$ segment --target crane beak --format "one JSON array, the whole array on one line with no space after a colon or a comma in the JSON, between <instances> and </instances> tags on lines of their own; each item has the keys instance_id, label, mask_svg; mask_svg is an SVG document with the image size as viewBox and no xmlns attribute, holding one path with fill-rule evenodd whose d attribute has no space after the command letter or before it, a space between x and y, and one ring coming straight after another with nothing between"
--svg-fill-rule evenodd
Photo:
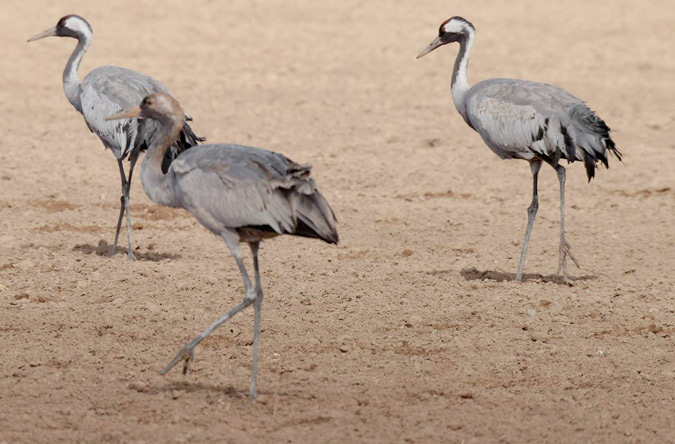
<instances>
[{"instance_id":1,"label":"crane beak","mask_svg":"<svg viewBox=\"0 0 675 444\"><path fill-rule=\"evenodd\" d=\"M417 55L416 59L418 59L426 55L437 48L445 44L440 38L441 37L436 37L432 42Z\"/></svg>"},{"instance_id":2,"label":"crane beak","mask_svg":"<svg viewBox=\"0 0 675 444\"><path fill-rule=\"evenodd\" d=\"M47 37L52 36L57 36L56 26L46 30L31 37L27 40L27 42L31 42L37 40Z\"/></svg>"},{"instance_id":3,"label":"crane beak","mask_svg":"<svg viewBox=\"0 0 675 444\"><path fill-rule=\"evenodd\" d=\"M125 110L120 113L110 116L105 119L106 121L117 120L127 118L137 117L140 118L141 109L138 105Z\"/></svg>"}]
</instances>

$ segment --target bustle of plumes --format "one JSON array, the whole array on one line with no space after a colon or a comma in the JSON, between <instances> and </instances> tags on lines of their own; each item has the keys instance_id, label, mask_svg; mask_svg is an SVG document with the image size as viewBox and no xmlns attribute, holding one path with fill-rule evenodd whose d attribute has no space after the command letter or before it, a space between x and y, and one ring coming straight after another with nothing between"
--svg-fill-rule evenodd
<instances>
[{"instance_id":1,"label":"bustle of plumes","mask_svg":"<svg viewBox=\"0 0 675 444\"><path fill-rule=\"evenodd\" d=\"M575 161L583 161L589 182L595 175L596 165L599 160L607 168L609 167L608 152L614 155L621 162L622 156L610 135L610 129L602 119L584 104L580 104L570 108L563 118L556 118L557 128L550 128L551 118L546 118L534 142L545 139L545 143L553 149L554 155L547 154L537 151L537 155L551 165L556 165L560 159L564 159L571 163ZM556 134L562 135L562 140L555 138ZM549 133L549 128L553 130Z\"/></svg>"}]
</instances>

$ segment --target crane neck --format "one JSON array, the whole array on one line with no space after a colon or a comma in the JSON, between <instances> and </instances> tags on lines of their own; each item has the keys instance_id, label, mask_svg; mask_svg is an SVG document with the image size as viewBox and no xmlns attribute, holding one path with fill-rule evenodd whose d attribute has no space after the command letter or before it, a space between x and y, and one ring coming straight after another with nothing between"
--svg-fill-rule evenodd
<instances>
[{"instance_id":1,"label":"crane neck","mask_svg":"<svg viewBox=\"0 0 675 444\"><path fill-rule=\"evenodd\" d=\"M152 201L165 206L174 207L181 206L178 202L172 185L173 181L173 172L170 168L166 175L162 170L162 165L165 154L171 145L176 139L184 124L184 117L174 117L166 116L161 120L157 120L159 127L155 134L153 141L148 149L142 164L141 175L142 184L145 192Z\"/></svg>"},{"instance_id":2,"label":"crane neck","mask_svg":"<svg viewBox=\"0 0 675 444\"><path fill-rule=\"evenodd\" d=\"M63 73L63 87L67 98L72 105L80 112L82 112L80 97L80 87L81 83L77 72L82 59L91 42L91 35L84 34L78 37L78 43L75 49L71 55L67 63Z\"/></svg>"},{"instance_id":3,"label":"crane neck","mask_svg":"<svg viewBox=\"0 0 675 444\"><path fill-rule=\"evenodd\" d=\"M454 103L458 111L468 123L466 111L466 95L469 89L467 77L467 73L469 58L473 43L475 34L474 30L469 30L468 34L459 41L460 49L454 64L452 78L451 91Z\"/></svg>"}]
</instances>

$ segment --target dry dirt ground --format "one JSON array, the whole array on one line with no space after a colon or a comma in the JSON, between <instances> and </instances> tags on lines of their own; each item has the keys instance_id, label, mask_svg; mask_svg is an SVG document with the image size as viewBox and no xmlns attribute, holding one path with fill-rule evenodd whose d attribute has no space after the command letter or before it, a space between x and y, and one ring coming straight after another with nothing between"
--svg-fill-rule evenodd
<instances>
[{"instance_id":1,"label":"dry dirt ground","mask_svg":"<svg viewBox=\"0 0 675 444\"><path fill-rule=\"evenodd\" d=\"M375 442L446 443L675 443L675 389L675 276L674 8L671 1L543 2L265 1L5 2L0 7L2 34L0 156L0 443ZM76 42L52 38L29 44L24 41L68 13L78 13L91 21L96 37L80 68L81 75L102 64L118 64L150 74L165 83L195 119L193 128L210 140L268 147L314 166L314 173L340 220L341 245L334 247L317 241L286 237L264 243L261 256L266 293L261 340L260 402L247 403L251 361L252 311L244 312L200 345L191 371L185 378L177 368L162 378L157 372L187 340L243 298L239 273L225 246L184 211L161 208L149 202L137 180L131 194L137 262L129 263L123 253L109 257L119 196L117 164L66 100L61 87L61 71ZM526 162L499 160L457 114L450 99L450 70L458 47L447 46L416 62L415 55L435 37L439 23L453 14L471 19L478 31L469 76L472 82L491 77L527 78L560 85L585 99L608 123L625 158L587 183L582 164L568 168L567 229L582 269L571 268L570 286L557 278L558 186L553 169L542 169L540 206L523 283L513 282L530 200L531 176Z\"/></svg>"}]
</instances>

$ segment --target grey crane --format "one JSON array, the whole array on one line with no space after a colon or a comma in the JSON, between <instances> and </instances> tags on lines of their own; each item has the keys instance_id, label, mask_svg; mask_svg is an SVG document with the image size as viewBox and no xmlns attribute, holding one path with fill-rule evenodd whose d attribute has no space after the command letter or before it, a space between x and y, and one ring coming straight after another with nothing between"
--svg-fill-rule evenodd
<instances>
[{"instance_id":1,"label":"grey crane","mask_svg":"<svg viewBox=\"0 0 675 444\"><path fill-rule=\"evenodd\" d=\"M249 398L256 399L259 339L263 294L258 263L258 251L261 240L284 234L320 239L328 243L338 243L338 235L334 213L310 176L311 166L297 164L281 154L263 149L229 144L211 144L194 147L180 154L171 164L165 175L162 171L161 164L167 150L184 124L184 114L178 102L167 93L155 93L144 98L140 105L108 118L112 120L133 117L156 120L159 127L142 163L141 178L144 190L151 200L164 206L185 208L194 215L201 224L224 240L235 259L243 279L246 292L243 300L182 348L173 359L159 374L164 374L184 359L183 373L194 356L194 348L214 330L238 313L252 304L254 309L254 331L252 375ZM238 248L241 242L249 244L253 259L255 288L252 284Z\"/></svg>"},{"instance_id":2,"label":"grey crane","mask_svg":"<svg viewBox=\"0 0 675 444\"><path fill-rule=\"evenodd\" d=\"M610 137L610 128L583 101L561 88L543 83L511 79L490 79L479 82L470 88L467 79L468 62L475 35L475 27L462 17L452 17L441 24L438 37L417 55L417 59L439 47L452 42L458 42L460 46L452 74L451 94L456 108L468 125L480 134L485 143L502 159L523 159L529 161L533 178L533 198L528 210L528 219L525 237L515 280L521 280L530 236L538 206L538 190L537 179L542 162L546 162L556 170L560 186L560 234L558 274L562 273L567 280L567 256L579 267L565 236L564 210L565 168L558 162L565 158L568 162L583 161L589 182L593 178L598 160L608 167L608 150L621 161L621 154Z\"/></svg>"},{"instance_id":3,"label":"grey crane","mask_svg":"<svg viewBox=\"0 0 675 444\"><path fill-rule=\"evenodd\" d=\"M77 71L83 56L90 45L93 35L92 27L85 19L77 15L68 15L61 18L55 27L46 30L28 39L29 42L52 36L76 38L78 42L66 65L63 75L63 87L68 100L83 116L88 128L100 138L106 148L112 151L117 160L121 179L122 188L121 205L113 247L112 254L115 255L122 222L125 212L127 216L128 254L129 260L134 260L131 232L131 220L129 210L129 195L133 170L141 150L145 150L152 140L157 124L151 121L145 122L135 119L129 119L122 122L107 122L104 117L137 104L147 95L156 92L168 92L167 88L155 79L139 72L117 66L105 65L92 70L81 83ZM171 145L171 150L167 152L163 167L165 171L173 158L183 151L203 140L195 135L187 122ZM128 157L130 162L128 176L125 174L123 160Z\"/></svg>"}]
</instances>

